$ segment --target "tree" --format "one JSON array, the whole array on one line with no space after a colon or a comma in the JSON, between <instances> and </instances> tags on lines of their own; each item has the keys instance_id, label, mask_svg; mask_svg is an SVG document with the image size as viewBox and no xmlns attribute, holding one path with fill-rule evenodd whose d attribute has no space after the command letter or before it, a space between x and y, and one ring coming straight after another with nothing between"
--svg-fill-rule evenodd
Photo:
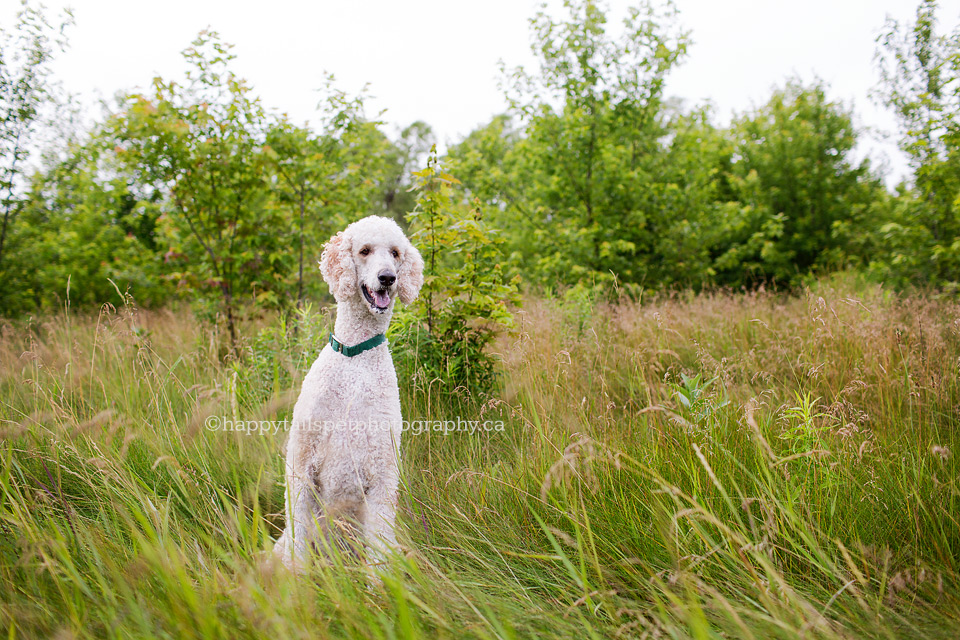
<instances>
[{"instance_id":1,"label":"tree","mask_svg":"<svg viewBox=\"0 0 960 640\"><path fill-rule=\"evenodd\" d=\"M200 302L210 302L201 294L217 292L213 310L224 315L232 346L236 346L239 297L248 294L256 301L279 303L284 277L284 261L287 251L283 217L277 207L270 206L264 148L266 119L258 98L252 97L248 86L227 68L234 55L215 33L203 32L183 55L191 66L185 86L156 78L152 95L132 95L126 100L125 110L115 118L113 125L124 156L140 173L141 180L161 191L165 200L165 214L160 219L161 231L170 248L167 256L182 269L171 276L200 294Z\"/></svg>"},{"instance_id":2,"label":"tree","mask_svg":"<svg viewBox=\"0 0 960 640\"><path fill-rule=\"evenodd\" d=\"M70 144L64 152L64 159L43 172L34 173L29 192L25 195L19 224L13 228L8 239L8 257L6 270L4 307L7 314L51 309L68 295L72 307L98 306L111 298L118 305L129 295L142 305L156 305L165 301L170 292L161 276L162 262L156 251L154 228L159 211L157 205L142 198L123 165L116 161L112 141L94 133L82 144Z\"/></svg>"},{"instance_id":3,"label":"tree","mask_svg":"<svg viewBox=\"0 0 960 640\"><path fill-rule=\"evenodd\" d=\"M388 175L384 176L383 201L384 214L396 220L401 226L406 225L406 216L413 208L416 203L412 190L413 184L412 173L426 162L427 156L436 143L436 138L430 125L420 119L399 131L396 141L384 147L386 163L384 167Z\"/></svg>"},{"instance_id":4,"label":"tree","mask_svg":"<svg viewBox=\"0 0 960 640\"><path fill-rule=\"evenodd\" d=\"M496 382L496 359L486 349L499 333L513 327L512 306L520 305L519 276L509 278L504 267L500 246L503 241L484 219L482 207L478 202L469 203L463 200L458 181L447 172L437 157L434 146L428 156L426 168L414 173L417 205L408 215L411 226L410 240L419 248L425 263L424 283L416 302L403 310L391 330L395 334L404 334L398 359L400 368L414 375L421 369L427 371L427 379L439 378L453 389L459 387L478 392L489 392Z\"/></svg>"},{"instance_id":5,"label":"tree","mask_svg":"<svg viewBox=\"0 0 960 640\"><path fill-rule=\"evenodd\" d=\"M654 182L649 186L657 207L673 217L661 222L653 251L660 265L650 265L648 272L655 278L653 282L671 286L698 287L715 283L717 275L712 259L724 241L723 224L728 217L735 198L730 179L730 169L735 149L727 130L715 127L710 121L710 107L702 107L688 112L674 108L666 124L670 134L663 146Z\"/></svg>"},{"instance_id":6,"label":"tree","mask_svg":"<svg viewBox=\"0 0 960 640\"><path fill-rule=\"evenodd\" d=\"M469 195L492 207L503 208L510 206L520 206L519 200L522 196L522 186L511 180L513 149L521 137L509 115L496 115L489 123L471 132L460 142L449 149L446 159L452 171L458 175Z\"/></svg>"},{"instance_id":7,"label":"tree","mask_svg":"<svg viewBox=\"0 0 960 640\"><path fill-rule=\"evenodd\" d=\"M903 194L913 202L894 209L900 212L880 228L887 247L903 247L905 237L919 240L914 252L922 255L920 262L926 262L923 279L931 284L960 283L960 139L960 27L949 35L937 34L936 5L935 0L925 0L917 7L916 20L912 25L903 25L893 20L888 21L884 32L878 39L879 46L876 57L882 81L876 95L897 115L900 131L900 146L909 157L914 173L915 194Z\"/></svg>"},{"instance_id":8,"label":"tree","mask_svg":"<svg viewBox=\"0 0 960 640\"><path fill-rule=\"evenodd\" d=\"M0 282L5 282L3 264L7 242L16 219L26 203L25 195L28 187L27 162L32 152L36 151L35 140L43 106L53 100L50 64L56 52L64 49L67 44L62 34L73 19L68 12L64 14L62 23L58 27L52 26L41 7L34 7L24 2L12 31L0 29L0 209L2 216L0 227Z\"/></svg>"},{"instance_id":9,"label":"tree","mask_svg":"<svg viewBox=\"0 0 960 640\"><path fill-rule=\"evenodd\" d=\"M531 226L531 215L526 198L527 184L523 183L518 165L522 160L515 149L522 136L510 115L503 114L494 117L489 123L474 130L463 140L449 149L446 159L450 172L458 176L468 197L482 203L490 218L501 232L505 249L508 255L507 262L513 270L518 270L531 252L524 238Z\"/></svg>"},{"instance_id":10,"label":"tree","mask_svg":"<svg viewBox=\"0 0 960 640\"><path fill-rule=\"evenodd\" d=\"M518 216L526 229L515 249L522 255L526 270L542 281L573 283L584 277L609 280L612 271L626 281L641 282L649 269L657 269L656 239L678 214L660 209L656 191L650 187L657 179L662 141L667 134L662 117L663 85L668 73L686 53L687 36L675 26L676 10L668 3L660 14L648 2L630 10L620 39L615 39L606 32L606 17L598 2L567 0L568 20L556 21L542 9L532 21L534 52L539 59L539 70L533 75L520 67L508 79L507 95L525 130L511 151L512 181L524 186L522 199L505 195L507 216Z\"/></svg>"},{"instance_id":11,"label":"tree","mask_svg":"<svg viewBox=\"0 0 960 640\"><path fill-rule=\"evenodd\" d=\"M302 307L304 298L304 245L308 236L320 243L332 229L329 219L325 225L321 211L338 202L349 202L359 180L358 173L344 166L345 138L349 138L364 122L362 97L350 99L341 91L333 89L331 76L327 84L327 94L322 106L324 116L321 134L316 134L309 129L294 126L284 117L271 125L266 134L266 151L271 170L275 173L274 189L280 201L293 209L297 223L298 266L296 304L298 309ZM315 225L304 226L309 213ZM319 233L308 233L309 229Z\"/></svg>"},{"instance_id":12,"label":"tree","mask_svg":"<svg viewBox=\"0 0 960 640\"><path fill-rule=\"evenodd\" d=\"M731 128L735 152L730 168L733 197L740 205L725 222L727 237L720 243L723 251L714 262L724 281L769 280L787 284L814 268L824 269L841 266L846 257L845 237L836 231L844 222L858 217L878 196L882 186L871 173L867 159L855 164L851 158L857 135L850 111L827 98L825 86L819 82L807 87L790 80L783 89L776 90L764 106L735 120Z\"/></svg>"}]
</instances>

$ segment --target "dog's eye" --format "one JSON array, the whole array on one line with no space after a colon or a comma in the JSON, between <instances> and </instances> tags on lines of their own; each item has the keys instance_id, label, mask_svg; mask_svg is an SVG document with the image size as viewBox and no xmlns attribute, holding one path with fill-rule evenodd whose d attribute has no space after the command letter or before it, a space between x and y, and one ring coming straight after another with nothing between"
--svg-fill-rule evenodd
<instances>
[{"instance_id":1,"label":"dog's eye","mask_svg":"<svg viewBox=\"0 0 960 640\"><path fill-rule=\"evenodd\" d=\"M369 255L370 251L369 247L365 247L361 249L359 253L361 256L365 256Z\"/></svg>"},{"instance_id":2,"label":"dog's eye","mask_svg":"<svg viewBox=\"0 0 960 640\"><path fill-rule=\"evenodd\" d=\"M392 254L394 258L399 258L400 256L399 250L395 248L393 249L392 250Z\"/></svg>"}]
</instances>

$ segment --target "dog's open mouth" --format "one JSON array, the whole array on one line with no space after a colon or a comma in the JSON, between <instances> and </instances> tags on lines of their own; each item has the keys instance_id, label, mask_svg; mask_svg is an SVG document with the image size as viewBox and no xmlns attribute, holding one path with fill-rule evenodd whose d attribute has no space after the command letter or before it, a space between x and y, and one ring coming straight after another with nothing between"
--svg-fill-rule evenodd
<instances>
[{"instance_id":1,"label":"dog's open mouth","mask_svg":"<svg viewBox=\"0 0 960 640\"><path fill-rule=\"evenodd\" d=\"M379 311L384 311L389 307L391 300L390 293L386 288L375 290L372 292L363 284L360 289L368 303Z\"/></svg>"}]
</instances>

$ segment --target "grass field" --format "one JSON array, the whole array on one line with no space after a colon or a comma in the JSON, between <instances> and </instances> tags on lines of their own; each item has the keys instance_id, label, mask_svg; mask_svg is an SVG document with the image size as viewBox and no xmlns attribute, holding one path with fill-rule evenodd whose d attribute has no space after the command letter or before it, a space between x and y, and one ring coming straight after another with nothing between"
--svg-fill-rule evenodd
<instances>
[{"instance_id":1,"label":"grass field","mask_svg":"<svg viewBox=\"0 0 960 640\"><path fill-rule=\"evenodd\" d=\"M960 627L960 535L957 455L960 451L960 305L837 280L795 298L771 294L675 296L610 305L580 297L527 299L515 335L500 339L504 387L495 398L474 398L422 376L400 382L404 413L410 420L502 420L499 432L405 434L400 523L401 548L374 586L350 554L333 553L307 577L295 578L263 559L283 525L282 447L286 434L210 430L207 416L272 421L288 419L301 376L326 337L330 314L306 314L291 327L268 321L249 325L242 358L223 361L224 338L182 313L105 308L98 316L72 314L3 326L0 347L0 620L11 637L403 637L843 638L888 637L957 638Z\"/></svg>"}]
</instances>

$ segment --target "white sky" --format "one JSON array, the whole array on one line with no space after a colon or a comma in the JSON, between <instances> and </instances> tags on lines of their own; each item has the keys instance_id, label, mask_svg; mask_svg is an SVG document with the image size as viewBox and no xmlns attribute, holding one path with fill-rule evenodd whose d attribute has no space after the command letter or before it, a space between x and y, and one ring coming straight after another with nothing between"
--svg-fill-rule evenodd
<instances>
[{"instance_id":1,"label":"white sky","mask_svg":"<svg viewBox=\"0 0 960 640\"><path fill-rule=\"evenodd\" d=\"M179 78L185 67L180 55L201 29L211 27L236 46L235 71L250 82L266 107L286 112L299 124L313 117L324 70L336 74L338 86L352 94L368 83L374 100L368 102L370 116L385 108L384 120L398 127L419 119L432 125L441 142L453 142L506 108L498 83L498 63L531 65L529 21L540 4L538 0L487 0L483 2L424 0L274 0L270 2L237 0L45 0L50 9L72 6L77 23L69 33L72 47L56 63L56 72L66 88L90 103L119 91L148 88L153 77ZM667 92L693 103L712 101L718 122L766 101L772 89L793 75L808 81L816 75L830 84L832 97L853 105L861 126L891 130L894 120L867 97L877 78L873 64L875 40L887 16L912 21L918 0L676 0L682 24L692 32L693 45L686 61L671 77ZM907 170L893 143L864 138L861 151L878 161L888 156L893 178ZM940 3L941 31L953 30L960 21L960 0L945 0ZM16 0L0 0L0 25L9 26L20 3ZM629 1L611 0L610 28L617 28ZM551 12L557 11L561 0L550 0Z\"/></svg>"}]
</instances>

